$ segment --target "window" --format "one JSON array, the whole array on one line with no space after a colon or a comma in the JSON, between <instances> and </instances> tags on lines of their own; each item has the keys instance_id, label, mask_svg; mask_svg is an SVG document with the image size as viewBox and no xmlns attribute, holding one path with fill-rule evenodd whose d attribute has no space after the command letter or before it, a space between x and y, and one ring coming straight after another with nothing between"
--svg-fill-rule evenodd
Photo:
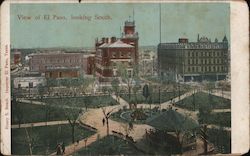
<instances>
[{"instance_id":1,"label":"window","mask_svg":"<svg viewBox=\"0 0 250 156\"><path fill-rule=\"evenodd\" d=\"M124 53L122 52L120 52L121 57L124 57Z\"/></svg>"}]
</instances>

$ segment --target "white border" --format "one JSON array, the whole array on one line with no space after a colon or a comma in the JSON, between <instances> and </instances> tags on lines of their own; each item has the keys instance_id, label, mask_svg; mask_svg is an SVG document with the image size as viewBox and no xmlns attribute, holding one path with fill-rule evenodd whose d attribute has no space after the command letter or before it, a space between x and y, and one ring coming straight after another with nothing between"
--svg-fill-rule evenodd
<instances>
[{"instance_id":1,"label":"white border","mask_svg":"<svg viewBox=\"0 0 250 156\"><path fill-rule=\"evenodd\" d=\"M230 19L231 33L231 100L232 106L231 104L232 126L232 153L246 153L249 148L249 139L250 141L249 134L249 18L248 7L246 2L235 1L231 3L231 15Z\"/></svg>"},{"instance_id":2,"label":"white border","mask_svg":"<svg viewBox=\"0 0 250 156\"><path fill-rule=\"evenodd\" d=\"M10 18L6 17L6 15L9 15L9 3L3 3L1 7L1 153L5 155L10 155L11 153L11 110L10 106L11 108L10 101L11 103L10 88L10 37Z\"/></svg>"}]
</instances>

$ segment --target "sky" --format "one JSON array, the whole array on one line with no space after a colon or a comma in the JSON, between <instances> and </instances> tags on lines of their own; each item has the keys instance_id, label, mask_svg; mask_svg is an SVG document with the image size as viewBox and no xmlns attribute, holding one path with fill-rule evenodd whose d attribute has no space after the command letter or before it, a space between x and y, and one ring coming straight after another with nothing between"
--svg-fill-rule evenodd
<instances>
[{"instance_id":1,"label":"sky","mask_svg":"<svg viewBox=\"0 0 250 156\"><path fill-rule=\"evenodd\" d=\"M124 22L127 20L135 19L136 30L139 34L139 46L156 46L160 41L160 27L159 4L148 3L146 4L127 3L113 4L82 4L74 3L68 4L62 3L64 4L11 4L10 16L11 38L11 42L12 48L38 48L61 47L94 47L95 39L98 38L115 36L120 38L121 30L123 30ZM185 37L189 39L189 41L196 41L198 33L209 38L213 41L216 37L220 41L226 35L230 41L230 4L220 3L163 3L161 6L161 42L177 42L180 37ZM91 17L91 20L79 20L71 19L71 16L86 16ZM108 18L104 20L96 19L96 15ZM21 16L30 16L32 19L22 19ZM43 16L50 15L50 20L45 20ZM67 18L58 20L58 17L63 17Z\"/></svg>"}]
</instances>

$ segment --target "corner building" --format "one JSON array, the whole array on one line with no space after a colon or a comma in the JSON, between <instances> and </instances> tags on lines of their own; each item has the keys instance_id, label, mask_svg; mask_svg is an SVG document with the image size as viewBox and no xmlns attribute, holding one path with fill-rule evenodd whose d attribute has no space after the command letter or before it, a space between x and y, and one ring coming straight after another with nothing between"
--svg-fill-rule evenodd
<instances>
[{"instance_id":1,"label":"corner building","mask_svg":"<svg viewBox=\"0 0 250 156\"><path fill-rule=\"evenodd\" d=\"M158 61L159 75L162 76L171 81L187 82L188 81L198 81L200 82L204 80L213 81L223 80L227 78L229 70L229 58L228 41L226 35L220 43L216 37L215 42L211 42L211 40L206 37L200 38L198 34L197 42L189 42L187 38L180 38L178 43L160 43L158 46Z\"/></svg>"},{"instance_id":2,"label":"corner building","mask_svg":"<svg viewBox=\"0 0 250 156\"><path fill-rule=\"evenodd\" d=\"M132 75L133 71L133 65L137 65L138 63L138 41L139 39L138 34L135 30L135 21L125 21L124 30L125 31L121 34L121 38L112 37L110 38L105 38L103 37L100 41L96 40L96 44L95 45L96 49L96 53L95 60L96 62L95 66L96 74L99 80L99 82L111 82L114 77L118 77L119 75L117 71L117 64L120 63L124 64L129 75Z\"/></svg>"}]
</instances>

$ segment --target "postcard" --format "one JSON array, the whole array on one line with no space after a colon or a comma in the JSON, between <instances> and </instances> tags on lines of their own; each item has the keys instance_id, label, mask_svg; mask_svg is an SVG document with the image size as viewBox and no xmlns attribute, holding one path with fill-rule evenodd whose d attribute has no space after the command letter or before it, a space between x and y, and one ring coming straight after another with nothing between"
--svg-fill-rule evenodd
<instances>
[{"instance_id":1,"label":"postcard","mask_svg":"<svg viewBox=\"0 0 250 156\"><path fill-rule=\"evenodd\" d=\"M13 1L4 1L1 7L1 152L5 155L159 155L185 155L183 156L226 154L242 154L247 152L249 148L249 36L248 8L246 3L242 1L65 1Z\"/></svg>"}]
</instances>

